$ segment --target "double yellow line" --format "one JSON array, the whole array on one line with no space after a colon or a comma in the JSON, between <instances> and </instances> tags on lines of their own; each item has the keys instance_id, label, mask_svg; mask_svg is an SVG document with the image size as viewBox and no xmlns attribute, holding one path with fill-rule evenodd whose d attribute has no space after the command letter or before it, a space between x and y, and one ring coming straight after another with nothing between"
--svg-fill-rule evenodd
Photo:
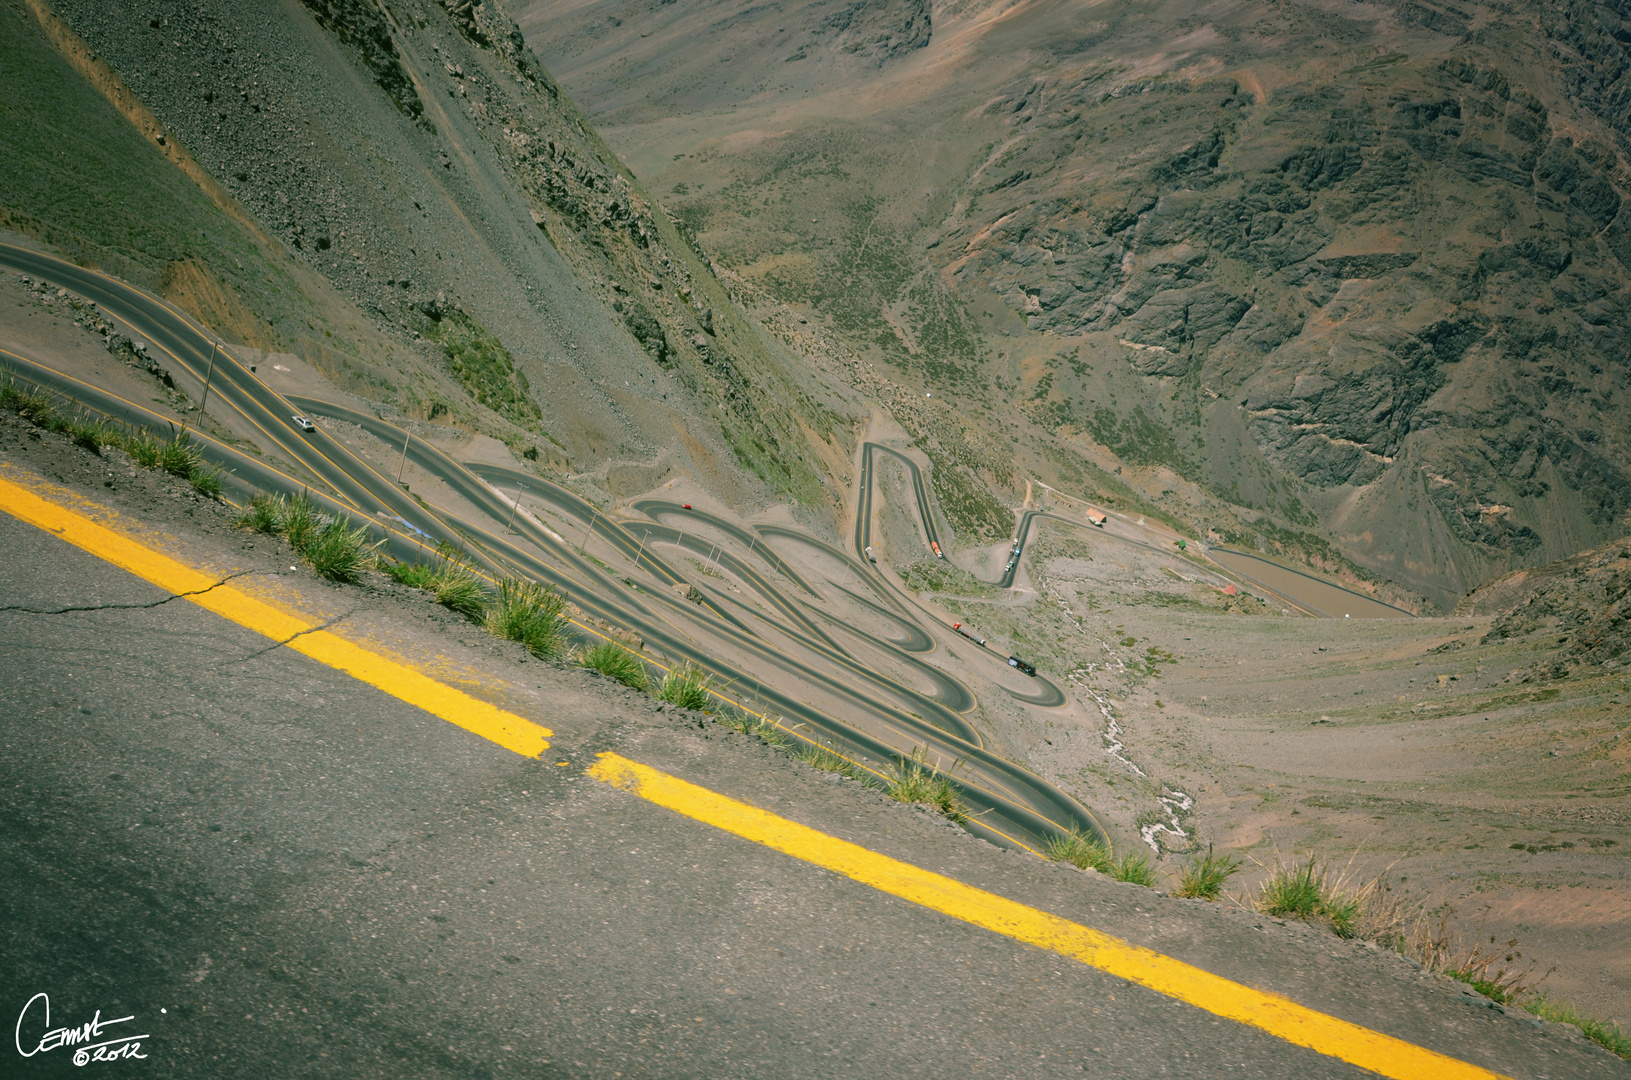
<instances>
[{"instance_id":1,"label":"double yellow line","mask_svg":"<svg viewBox=\"0 0 1631 1080\"><path fill-rule=\"evenodd\" d=\"M1496 1073L1303 1006L1284 997L1231 981L1160 953L847 842L609 752L587 771L591 777L685 816L956 919L1083 963L1206 1011L1395 1080L1508 1080ZM279 609L0 477L0 509L197 605L523 756L535 757L548 747L549 729L446 686L405 665L377 655L322 629L319 624Z\"/></svg>"}]
</instances>

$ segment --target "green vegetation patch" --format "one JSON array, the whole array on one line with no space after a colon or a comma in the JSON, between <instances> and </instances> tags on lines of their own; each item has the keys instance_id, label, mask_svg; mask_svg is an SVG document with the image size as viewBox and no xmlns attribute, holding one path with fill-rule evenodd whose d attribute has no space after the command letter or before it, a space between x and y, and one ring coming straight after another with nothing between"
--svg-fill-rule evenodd
<instances>
[{"instance_id":1,"label":"green vegetation patch","mask_svg":"<svg viewBox=\"0 0 1631 1080\"><path fill-rule=\"evenodd\" d=\"M657 691L658 698L682 708L704 710L710 702L709 687L710 677L700 666L688 661L670 670L663 679Z\"/></svg>"},{"instance_id":2,"label":"green vegetation patch","mask_svg":"<svg viewBox=\"0 0 1631 1080\"><path fill-rule=\"evenodd\" d=\"M627 648L615 642L604 641L584 651L579 658L580 666L596 671L632 689L646 690L649 680L646 664L641 659Z\"/></svg>"},{"instance_id":3,"label":"green vegetation patch","mask_svg":"<svg viewBox=\"0 0 1631 1080\"><path fill-rule=\"evenodd\" d=\"M302 560L321 576L340 583L355 583L361 580L365 572L377 566L377 549L382 541L371 542L367 525L352 526L348 518L330 516L320 511L304 491L291 498L258 493L235 521L237 527L257 532L284 536Z\"/></svg>"},{"instance_id":4,"label":"green vegetation patch","mask_svg":"<svg viewBox=\"0 0 1631 1080\"><path fill-rule=\"evenodd\" d=\"M1243 864L1239 859L1224 855L1217 855L1209 848L1207 853L1192 860L1181 872L1179 887L1172 894L1177 897L1215 901L1221 898L1223 889L1228 879L1240 869Z\"/></svg>"},{"instance_id":5,"label":"green vegetation patch","mask_svg":"<svg viewBox=\"0 0 1631 1080\"><path fill-rule=\"evenodd\" d=\"M513 358L505 346L465 312L455 308L439 308L429 319L430 324L426 336L440 343L445 349L452 371L465 388L478 402L521 426L532 426L541 420L541 409L530 395L530 386L524 374L516 369Z\"/></svg>"},{"instance_id":6,"label":"green vegetation patch","mask_svg":"<svg viewBox=\"0 0 1631 1080\"><path fill-rule=\"evenodd\" d=\"M910 564L903 570L898 571L905 585L915 592L928 591L962 596L981 597L994 595L996 590L980 581L967 571L944 560L924 559Z\"/></svg>"},{"instance_id":7,"label":"green vegetation patch","mask_svg":"<svg viewBox=\"0 0 1631 1080\"><path fill-rule=\"evenodd\" d=\"M564 597L552 587L547 588L527 579L509 578L500 583L498 594L486 612L486 629L495 636L522 643L532 654L541 658L552 658L560 655L567 646Z\"/></svg>"},{"instance_id":8,"label":"green vegetation patch","mask_svg":"<svg viewBox=\"0 0 1631 1080\"><path fill-rule=\"evenodd\" d=\"M923 804L931 807L950 819L960 824L967 820L967 814L955 787L947 778L928 766L921 751L908 758L899 758L887 773L888 796L897 802Z\"/></svg>"},{"instance_id":9,"label":"green vegetation patch","mask_svg":"<svg viewBox=\"0 0 1631 1080\"><path fill-rule=\"evenodd\" d=\"M963 538L973 541L988 541L1004 539L1012 535L1014 530L1014 514L998 501L982 481L965 467L948 462L935 461L931 476L932 486L942 508L953 527Z\"/></svg>"}]
</instances>

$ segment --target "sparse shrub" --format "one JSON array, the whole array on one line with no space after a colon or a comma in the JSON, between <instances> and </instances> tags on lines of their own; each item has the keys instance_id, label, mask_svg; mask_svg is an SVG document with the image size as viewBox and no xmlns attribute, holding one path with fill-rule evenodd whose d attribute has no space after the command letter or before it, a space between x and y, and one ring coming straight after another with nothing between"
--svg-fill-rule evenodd
<instances>
[{"instance_id":1,"label":"sparse shrub","mask_svg":"<svg viewBox=\"0 0 1631 1080\"><path fill-rule=\"evenodd\" d=\"M1172 895L1182 898L1192 898L1214 901L1221 898L1223 888L1229 878L1241 868L1242 862L1234 857L1217 855L1209 848L1207 853L1192 860L1182 871L1179 885Z\"/></svg>"},{"instance_id":2,"label":"sparse shrub","mask_svg":"<svg viewBox=\"0 0 1631 1080\"><path fill-rule=\"evenodd\" d=\"M910 758L898 758L887 774L888 796L898 802L928 804L955 822L966 822L966 811L953 784L926 764L923 751L919 750Z\"/></svg>"},{"instance_id":3,"label":"sparse shrub","mask_svg":"<svg viewBox=\"0 0 1631 1080\"><path fill-rule=\"evenodd\" d=\"M586 650L578 659L581 666L592 669L634 690L645 690L649 681L645 663L637 656L619 644L607 641L599 643Z\"/></svg>"},{"instance_id":4,"label":"sparse shrub","mask_svg":"<svg viewBox=\"0 0 1631 1080\"><path fill-rule=\"evenodd\" d=\"M1080 831L1073 829L1066 834L1051 839L1043 852L1049 859L1068 862L1082 869L1091 869L1108 874L1112 873L1114 866L1109 849L1104 843Z\"/></svg>"},{"instance_id":5,"label":"sparse shrub","mask_svg":"<svg viewBox=\"0 0 1631 1080\"><path fill-rule=\"evenodd\" d=\"M560 654L566 645L564 610L565 598L555 590L526 579L508 578L500 583L499 595L486 612L486 626L489 632L504 639L521 642L536 656L549 659Z\"/></svg>"},{"instance_id":6,"label":"sparse shrub","mask_svg":"<svg viewBox=\"0 0 1631 1080\"><path fill-rule=\"evenodd\" d=\"M668 671L661 683L657 693L658 698L680 707L699 710L704 709L709 703L708 686L710 679L700 666L688 661Z\"/></svg>"},{"instance_id":7,"label":"sparse shrub","mask_svg":"<svg viewBox=\"0 0 1631 1080\"><path fill-rule=\"evenodd\" d=\"M283 505L283 498L264 493L255 493L234 522L234 526L240 528L263 534L276 534Z\"/></svg>"}]
</instances>

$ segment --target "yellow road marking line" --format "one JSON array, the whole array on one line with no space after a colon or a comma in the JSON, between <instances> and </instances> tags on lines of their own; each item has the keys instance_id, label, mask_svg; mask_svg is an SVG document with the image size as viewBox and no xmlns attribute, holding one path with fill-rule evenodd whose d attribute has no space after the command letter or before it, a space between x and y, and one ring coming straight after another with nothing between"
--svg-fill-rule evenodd
<instances>
[{"instance_id":1,"label":"yellow road marking line","mask_svg":"<svg viewBox=\"0 0 1631 1080\"><path fill-rule=\"evenodd\" d=\"M587 772L590 776L681 814L952 917L1081 962L1217 1015L1257 1028L1287 1041L1396 1080L1510 1080L1496 1073L1299 1005L1287 998L1234 982L1154 951L855 845L608 752Z\"/></svg>"},{"instance_id":2,"label":"yellow road marking line","mask_svg":"<svg viewBox=\"0 0 1631 1080\"><path fill-rule=\"evenodd\" d=\"M0 478L0 509L190 602L375 687L392 696L524 756L537 758L549 745L550 730L437 681L413 669L362 648L297 615L289 614L82 516L46 500L16 484Z\"/></svg>"}]
</instances>

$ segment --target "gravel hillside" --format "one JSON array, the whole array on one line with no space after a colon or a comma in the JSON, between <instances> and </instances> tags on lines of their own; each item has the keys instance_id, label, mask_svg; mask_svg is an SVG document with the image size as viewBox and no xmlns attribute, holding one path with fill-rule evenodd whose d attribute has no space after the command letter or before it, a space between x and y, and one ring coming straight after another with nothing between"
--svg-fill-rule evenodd
<instances>
[{"instance_id":1,"label":"gravel hillside","mask_svg":"<svg viewBox=\"0 0 1631 1080\"><path fill-rule=\"evenodd\" d=\"M631 468L654 481L671 468L697 476L737 506L786 499L821 508L829 462L848 457L836 444L854 407L805 379L745 317L682 234L601 142L492 4L315 0L257 5L64 1L53 10L157 120L170 143L185 149L291 260L329 281L401 355L381 362L338 340L327 368L349 389L385 401L411 416L487 431L542 465L600 477ZM265 298L239 297L252 308Z\"/></svg>"}]
</instances>

